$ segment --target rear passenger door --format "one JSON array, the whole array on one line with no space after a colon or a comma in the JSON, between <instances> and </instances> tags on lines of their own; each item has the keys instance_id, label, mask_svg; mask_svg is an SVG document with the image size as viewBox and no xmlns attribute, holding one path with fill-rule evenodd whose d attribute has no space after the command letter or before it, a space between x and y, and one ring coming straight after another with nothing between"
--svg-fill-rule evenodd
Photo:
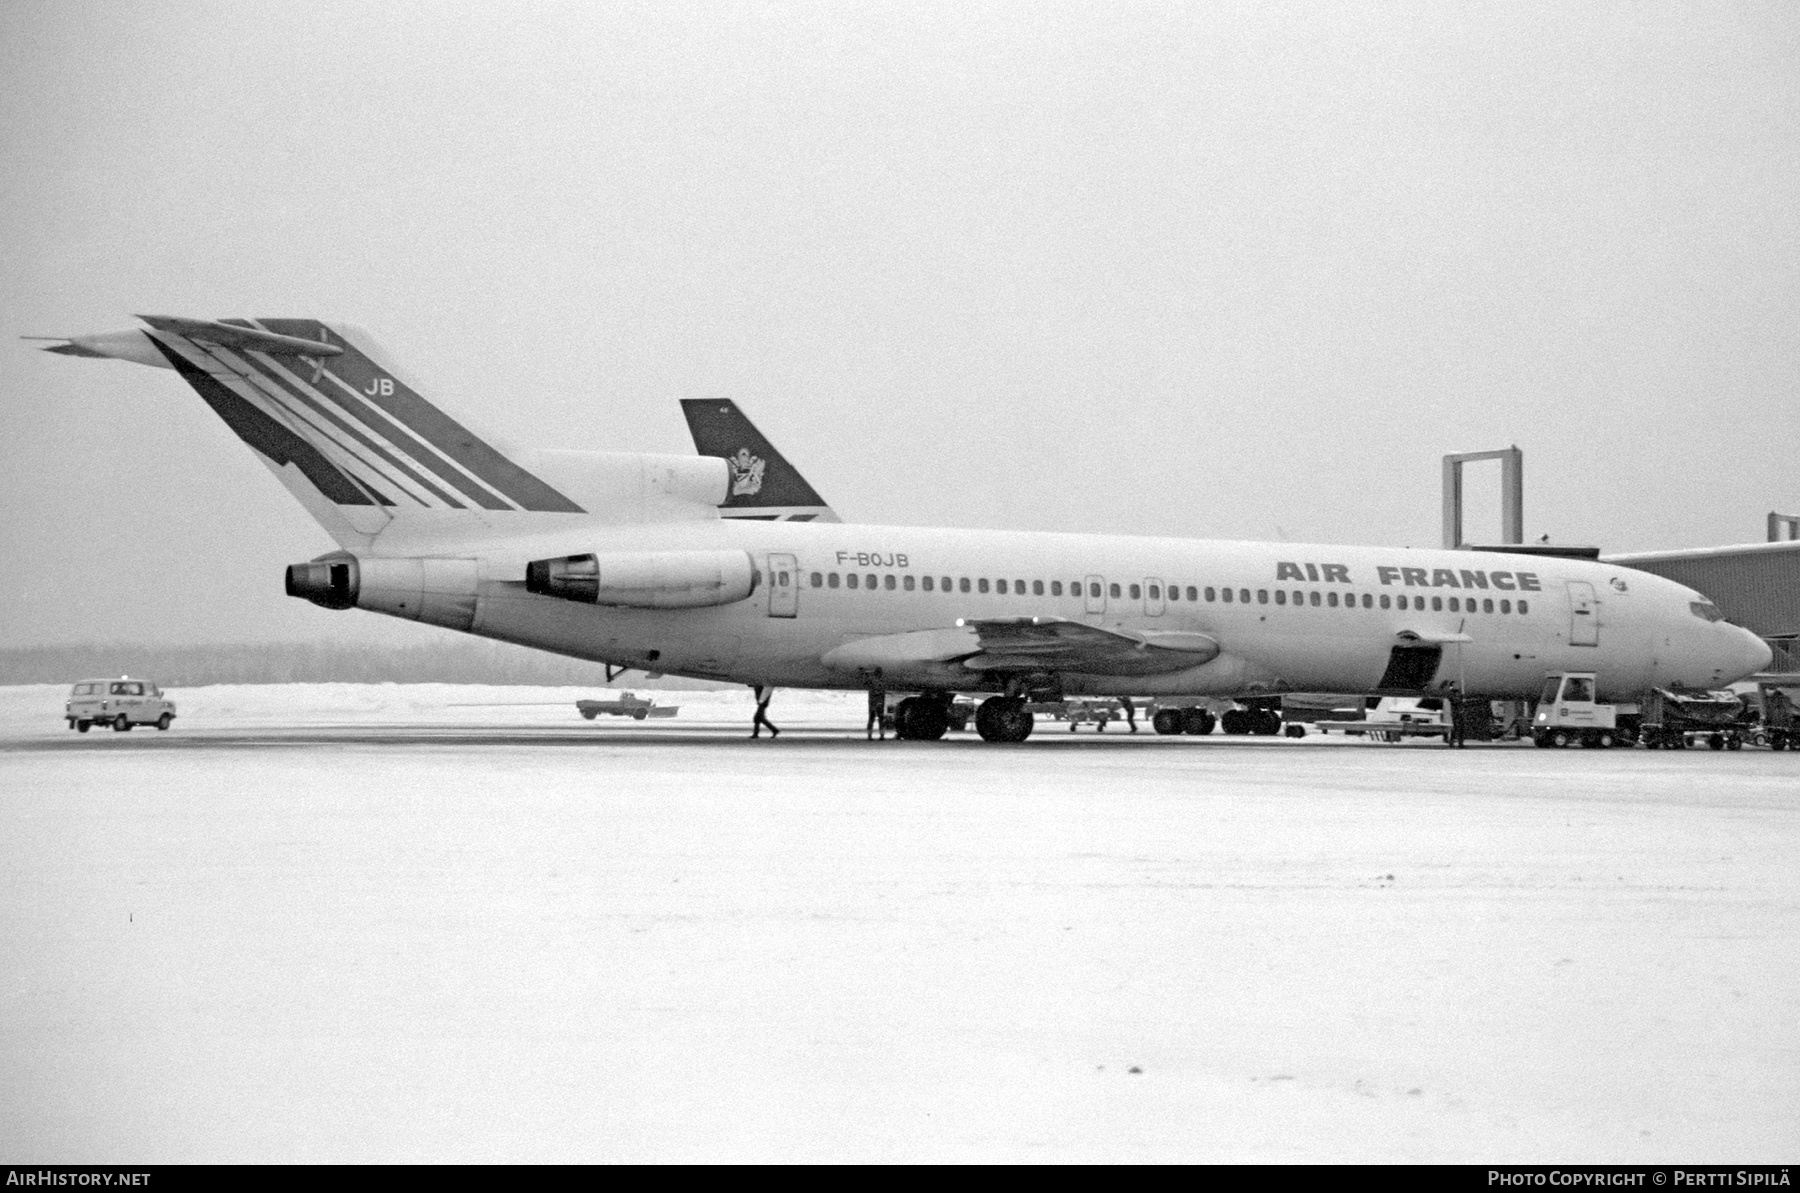
<instances>
[{"instance_id":1,"label":"rear passenger door","mask_svg":"<svg viewBox=\"0 0 1800 1193\"><path fill-rule=\"evenodd\" d=\"M1104 614L1106 610L1106 586L1104 577L1097 575L1088 575L1086 579L1085 587L1086 603L1086 612L1090 614Z\"/></svg>"},{"instance_id":2,"label":"rear passenger door","mask_svg":"<svg viewBox=\"0 0 1800 1193\"><path fill-rule=\"evenodd\" d=\"M1145 600L1144 611L1147 616L1161 616L1164 611L1164 586L1159 577L1146 577L1144 581L1145 587Z\"/></svg>"},{"instance_id":3,"label":"rear passenger door","mask_svg":"<svg viewBox=\"0 0 1800 1193\"><path fill-rule=\"evenodd\" d=\"M797 613L798 575L796 556L789 554L770 554L767 563L767 574L769 578L769 597L768 616L774 618L795 618Z\"/></svg>"}]
</instances>

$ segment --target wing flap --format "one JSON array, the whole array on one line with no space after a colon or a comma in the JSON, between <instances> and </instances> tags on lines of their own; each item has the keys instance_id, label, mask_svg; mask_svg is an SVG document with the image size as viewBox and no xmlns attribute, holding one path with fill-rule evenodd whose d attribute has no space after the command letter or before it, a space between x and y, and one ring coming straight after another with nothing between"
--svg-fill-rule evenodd
<instances>
[{"instance_id":1,"label":"wing flap","mask_svg":"<svg viewBox=\"0 0 1800 1193\"><path fill-rule=\"evenodd\" d=\"M1062 618L962 619L955 627L854 639L826 653L821 660L829 668L877 673L933 672L1052 671L1105 675L1153 675L1204 665L1220 653L1219 643L1207 634L1179 631L1118 631Z\"/></svg>"}]
</instances>

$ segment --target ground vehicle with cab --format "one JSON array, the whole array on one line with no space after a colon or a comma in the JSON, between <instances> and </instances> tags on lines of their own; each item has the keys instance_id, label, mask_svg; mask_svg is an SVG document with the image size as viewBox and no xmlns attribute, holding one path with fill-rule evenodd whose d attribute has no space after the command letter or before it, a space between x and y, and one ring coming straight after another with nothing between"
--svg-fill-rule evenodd
<instances>
[{"instance_id":1,"label":"ground vehicle with cab","mask_svg":"<svg viewBox=\"0 0 1800 1193\"><path fill-rule=\"evenodd\" d=\"M95 724L109 725L116 731L125 732L137 725L153 725L160 730L168 730L176 715L176 703L165 697L154 682L122 676L114 678L85 679L74 684L65 706L65 719L70 729L85 733Z\"/></svg>"},{"instance_id":2,"label":"ground vehicle with cab","mask_svg":"<svg viewBox=\"0 0 1800 1193\"><path fill-rule=\"evenodd\" d=\"M1592 673L1558 673L1547 675L1532 722L1532 739L1537 746L1563 748L1573 745L1603 748L1632 743L1636 735L1630 722L1621 723L1620 706L1596 701L1596 676Z\"/></svg>"}]
</instances>

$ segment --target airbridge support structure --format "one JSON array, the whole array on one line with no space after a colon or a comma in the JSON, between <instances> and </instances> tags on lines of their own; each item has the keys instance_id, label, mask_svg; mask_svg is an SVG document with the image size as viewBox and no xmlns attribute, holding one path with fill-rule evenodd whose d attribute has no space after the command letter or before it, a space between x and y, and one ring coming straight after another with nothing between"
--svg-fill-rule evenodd
<instances>
[{"instance_id":1,"label":"airbridge support structure","mask_svg":"<svg viewBox=\"0 0 1800 1193\"><path fill-rule=\"evenodd\" d=\"M1501 463L1501 490L1502 544L1523 544L1522 487L1523 453L1515 444L1506 449L1448 454L1443 457L1442 514L1442 546L1448 550L1463 547L1463 467L1466 463L1498 459Z\"/></svg>"}]
</instances>

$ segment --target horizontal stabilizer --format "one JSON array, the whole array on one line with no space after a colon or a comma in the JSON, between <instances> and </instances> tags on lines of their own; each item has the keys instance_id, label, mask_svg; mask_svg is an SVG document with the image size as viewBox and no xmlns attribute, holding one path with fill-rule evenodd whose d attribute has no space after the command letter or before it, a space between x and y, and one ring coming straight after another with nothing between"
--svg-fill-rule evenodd
<instances>
[{"instance_id":1,"label":"horizontal stabilizer","mask_svg":"<svg viewBox=\"0 0 1800 1193\"><path fill-rule=\"evenodd\" d=\"M155 329L203 342L243 351L255 351L277 356L328 357L341 355L344 350L341 346L328 342L279 334L227 322L158 315L137 316Z\"/></svg>"},{"instance_id":2,"label":"horizontal stabilizer","mask_svg":"<svg viewBox=\"0 0 1800 1193\"><path fill-rule=\"evenodd\" d=\"M43 349L47 352L80 357L105 359L110 355L83 345L71 339L56 343ZM50 339L54 337L21 337L27 339Z\"/></svg>"},{"instance_id":3,"label":"horizontal stabilizer","mask_svg":"<svg viewBox=\"0 0 1800 1193\"><path fill-rule=\"evenodd\" d=\"M25 336L20 338L33 341L55 341L42 350L50 353L85 358L123 360L152 367L167 368L172 367L142 330L131 328L112 332L92 333L75 336Z\"/></svg>"}]
</instances>

